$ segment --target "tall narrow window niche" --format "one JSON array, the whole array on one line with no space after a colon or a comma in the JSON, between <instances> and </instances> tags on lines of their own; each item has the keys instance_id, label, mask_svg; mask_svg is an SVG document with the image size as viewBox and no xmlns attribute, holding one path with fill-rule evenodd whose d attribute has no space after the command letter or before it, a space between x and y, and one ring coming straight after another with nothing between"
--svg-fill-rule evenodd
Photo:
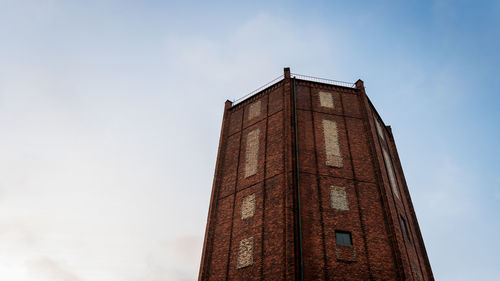
<instances>
[{"instance_id":1,"label":"tall narrow window niche","mask_svg":"<svg viewBox=\"0 0 500 281\"><path fill-rule=\"evenodd\" d=\"M259 143L260 130L261 129L257 128L248 133L246 141L245 165L245 178L249 177L256 174L257 170L258 161Z\"/></svg>"},{"instance_id":2,"label":"tall narrow window niche","mask_svg":"<svg viewBox=\"0 0 500 281\"><path fill-rule=\"evenodd\" d=\"M338 130L336 121L324 119L322 122L324 136L326 157L326 165L339 168L343 167L343 158L341 157L340 146L338 136Z\"/></svg>"}]
</instances>

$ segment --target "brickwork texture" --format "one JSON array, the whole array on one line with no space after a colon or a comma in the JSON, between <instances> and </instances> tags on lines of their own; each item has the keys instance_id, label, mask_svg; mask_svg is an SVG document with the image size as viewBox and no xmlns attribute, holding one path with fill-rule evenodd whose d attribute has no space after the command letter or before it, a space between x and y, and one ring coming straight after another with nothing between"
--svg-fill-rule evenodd
<instances>
[{"instance_id":1,"label":"brickwork texture","mask_svg":"<svg viewBox=\"0 0 500 281\"><path fill-rule=\"evenodd\" d=\"M283 79L237 104L226 101L200 269L199 280L434 280L421 234L400 163L391 129L382 120L368 98L361 79L352 88L298 79L291 76L288 68ZM349 235L350 242L336 240L336 231Z\"/></svg>"}]
</instances>

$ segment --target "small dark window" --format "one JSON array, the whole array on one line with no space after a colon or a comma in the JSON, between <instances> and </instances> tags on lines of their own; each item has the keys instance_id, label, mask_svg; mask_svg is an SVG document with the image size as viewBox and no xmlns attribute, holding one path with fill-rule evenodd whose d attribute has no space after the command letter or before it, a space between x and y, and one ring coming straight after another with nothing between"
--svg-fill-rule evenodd
<instances>
[{"instance_id":1,"label":"small dark window","mask_svg":"<svg viewBox=\"0 0 500 281\"><path fill-rule=\"evenodd\" d=\"M403 217L399 218L401 219L401 225L404 236L407 239L409 239L409 237L406 223Z\"/></svg>"},{"instance_id":2,"label":"small dark window","mask_svg":"<svg viewBox=\"0 0 500 281\"><path fill-rule=\"evenodd\" d=\"M351 234L350 232L342 231L337 231L335 232L336 236L336 243L337 245L352 246Z\"/></svg>"}]
</instances>

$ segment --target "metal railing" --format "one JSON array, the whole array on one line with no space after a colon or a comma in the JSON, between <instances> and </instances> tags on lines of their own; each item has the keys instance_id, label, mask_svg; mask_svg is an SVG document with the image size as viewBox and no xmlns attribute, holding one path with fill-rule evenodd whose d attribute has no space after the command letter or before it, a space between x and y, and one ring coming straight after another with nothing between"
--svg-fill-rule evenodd
<instances>
[{"instance_id":1,"label":"metal railing","mask_svg":"<svg viewBox=\"0 0 500 281\"><path fill-rule=\"evenodd\" d=\"M332 85L345 87L352 88L356 88L355 83L348 82L329 79L310 76L293 73L291 73L291 78L295 78L309 81L323 83ZM233 100L233 106L241 102L247 98L259 92L273 84L283 79L285 75L280 75L274 79L264 85L245 95L239 98Z\"/></svg>"},{"instance_id":2,"label":"metal railing","mask_svg":"<svg viewBox=\"0 0 500 281\"><path fill-rule=\"evenodd\" d=\"M284 76L283 74L274 79L269 82L246 95L237 99L233 100L233 106L256 93L262 90L284 78Z\"/></svg>"},{"instance_id":3,"label":"metal railing","mask_svg":"<svg viewBox=\"0 0 500 281\"><path fill-rule=\"evenodd\" d=\"M293 73L291 73L291 77L294 78L294 77L298 79L311 81L314 82L318 82L328 84L345 87L352 88L356 88L355 83L348 82L335 80L322 78L315 77L309 76Z\"/></svg>"}]
</instances>

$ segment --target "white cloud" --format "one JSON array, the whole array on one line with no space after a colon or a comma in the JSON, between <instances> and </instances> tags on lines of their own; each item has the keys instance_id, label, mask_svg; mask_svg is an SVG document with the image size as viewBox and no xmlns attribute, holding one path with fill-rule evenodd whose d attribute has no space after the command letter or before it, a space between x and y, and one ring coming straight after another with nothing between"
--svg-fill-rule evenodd
<instances>
[{"instance_id":1,"label":"white cloud","mask_svg":"<svg viewBox=\"0 0 500 281\"><path fill-rule=\"evenodd\" d=\"M85 64L66 64L56 58L49 65L47 57L36 64L21 60L9 70L3 66L2 73L0 125L7 137L0 139L0 168L2 172L0 177L2 222L0 234L5 240L0 246L6 249L8 243L10 262L0 252L0 267L18 268L23 281L45 279L60 280L197 280L224 99L241 96L280 74L283 67L300 61L296 52L307 52L308 56L318 56L328 48L328 42L319 37L290 28L294 23L263 13L245 22L240 22L229 34L201 37L172 33L166 38L164 52L155 55L163 65L148 65L154 60L147 60L139 68L145 72L136 77L137 71L119 69L115 72L107 65L104 70L94 69ZM21 237L13 239L12 232ZM100 57L93 57L92 61L97 62ZM153 77L151 81L142 79Z\"/></svg>"},{"instance_id":2,"label":"white cloud","mask_svg":"<svg viewBox=\"0 0 500 281\"><path fill-rule=\"evenodd\" d=\"M68 268L68 266L63 263L59 262L47 257L43 257L36 260L28 261L26 264L29 270L37 279L51 281L81 281L85 280L78 276Z\"/></svg>"}]
</instances>

